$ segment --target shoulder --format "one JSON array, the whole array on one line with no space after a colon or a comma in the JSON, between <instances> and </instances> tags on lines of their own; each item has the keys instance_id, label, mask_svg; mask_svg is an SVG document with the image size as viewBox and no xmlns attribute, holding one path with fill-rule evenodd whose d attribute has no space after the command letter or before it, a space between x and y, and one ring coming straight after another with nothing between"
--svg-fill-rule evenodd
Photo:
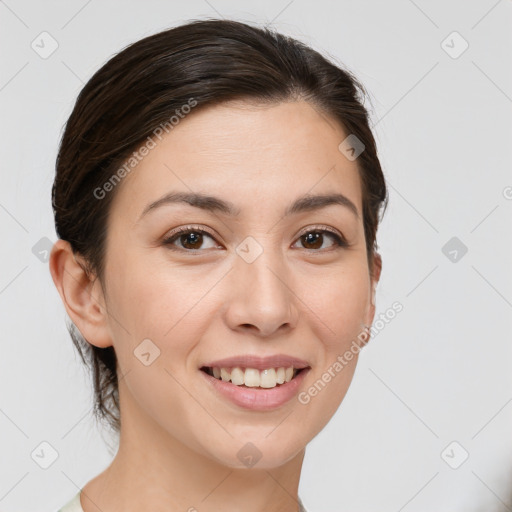
<instances>
[{"instance_id":1,"label":"shoulder","mask_svg":"<svg viewBox=\"0 0 512 512\"><path fill-rule=\"evenodd\" d=\"M80 497L81 491L79 491L72 499L57 511L58 512L83 512L83 509L80 502Z\"/></svg>"}]
</instances>

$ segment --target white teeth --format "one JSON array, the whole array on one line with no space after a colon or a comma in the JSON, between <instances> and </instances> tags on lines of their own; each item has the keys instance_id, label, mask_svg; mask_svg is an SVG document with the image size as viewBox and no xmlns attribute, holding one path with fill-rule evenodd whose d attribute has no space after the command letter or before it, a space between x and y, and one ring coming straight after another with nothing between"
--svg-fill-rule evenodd
<instances>
[{"instance_id":1,"label":"white teeth","mask_svg":"<svg viewBox=\"0 0 512 512\"><path fill-rule=\"evenodd\" d=\"M231 370L231 382L236 385L243 385L244 383L244 373L242 369L238 367L236 367Z\"/></svg>"},{"instance_id":2,"label":"white teeth","mask_svg":"<svg viewBox=\"0 0 512 512\"><path fill-rule=\"evenodd\" d=\"M271 369L262 371L260 374L260 387L265 388L272 388L276 386L277 382L276 373L275 369Z\"/></svg>"},{"instance_id":3,"label":"white teeth","mask_svg":"<svg viewBox=\"0 0 512 512\"><path fill-rule=\"evenodd\" d=\"M224 381L229 381L231 377L230 372L224 368L221 368L220 373L221 379Z\"/></svg>"},{"instance_id":4,"label":"white teeth","mask_svg":"<svg viewBox=\"0 0 512 512\"><path fill-rule=\"evenodd\" d=\"M239 386L244 385L248 387L275 388L276 385L291 381L294 376L298 371L292 367L287 367L271 368L260 371L258 369L250 368L242 369L241 367L227 368L212 367L213 376L217 379L220 379L226 382L231 381L232 384Z\"/></svg>"},{"instance_id":5,"label":"white teeth","mask_svg":"<svg viewBox=\"0 0 512 512\"><path fill-rule=\"evenodd\" d=\"M245 371L243 379L243 383L248 387L259 387L260 385L260 372L256 369L247 368Z\"/></svg>"}]
</instances>

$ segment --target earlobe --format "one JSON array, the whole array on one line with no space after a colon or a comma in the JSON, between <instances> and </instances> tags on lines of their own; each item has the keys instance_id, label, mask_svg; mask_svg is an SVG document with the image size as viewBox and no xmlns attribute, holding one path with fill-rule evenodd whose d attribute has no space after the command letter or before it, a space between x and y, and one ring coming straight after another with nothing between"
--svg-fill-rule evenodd
<instances>
[{"instance_id":1,"label":"earlobe","mask_svg":"<svg viewBox=\"0 0 512 512\"><path fill-rule=\"evenodd\" d=\"M376 292L378 281L379 281L382 269L382 260L380 254L374 251L373 274L371 280L371 284L372 288L371 293L371 303L368 312L366 320L366 325L371 326L375 315L376 305Z\"/></svg>"},{"instance_id":2,"label":"earlobe","mask_svg":"<svg viewBox=\"0 0 512 512\"><path fill-rule=\"evenodd\" d=\"M376 291L377 283L374 281L372 285L372 291L371 303L375 308L376 302Z\"/></svg>"},{"instance_id":3,"label":"earlobe","mask_svg":"<svg viewBox=\"0 0 512 512\"><path fill-rule=\"evenodd\" d=\"M87 273L79 255L76 258L68 241L60 239L53 245L49 262L51 275L68 315L85 339L93 345L104 348L112 345L111 338L108 327L107 313L101 284L98 279L94 280Z\"/></svg>"},{"instance_id":4,"label":"earlobe","mask_svg":"<svg viewBox=\"0 0 512 512\"><path fill-rule=\"evenodd\" d=\"M374 252L374 260L372 280L372 306L375 307L376 303L376 290L378 282L379 282L382 269L382 259L379 253Z\"/></svg>"},{"instance_id":5,"label":"earlobe","mask_svg":"<svg viewBox=\"0 0 512 512\"><path fill-rule=\"evenodd\" d=\"M381 273L382 269L382 259L379 253L375 252L374 253L374 263L372 280L375 285L377 284L380 278Z\"/></svg>"}]
</instances>

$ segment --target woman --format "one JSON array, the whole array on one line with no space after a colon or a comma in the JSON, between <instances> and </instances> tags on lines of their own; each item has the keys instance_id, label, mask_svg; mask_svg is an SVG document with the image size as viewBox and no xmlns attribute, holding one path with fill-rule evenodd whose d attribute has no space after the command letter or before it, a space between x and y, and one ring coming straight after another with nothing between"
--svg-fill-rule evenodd
<instances>
[{"instance_id":1,"label":"woman","mask_svg":"<svg viewBox=\"0 0 512 512\"><path fill-rule=\"evenodd\" d=\"M350 385L360 350L368 340L375 309L375 291L382 265L376 242L377 228L388 194L365 109L359 97L363 89L355 78L300 42L267 30L232 21L209 20L192 22L143 39L124 49L96 72L79 95L61 140L52 195L58 239L51 253L50 270L69 317L71 336L84 361L92 366L95 389L95 410L119 435L119 448L110 466L83 487L61 511L269 511L292 512L304 509L297 492L306 445L322 430L338 408Z\"/></svg>"}]
</instances>

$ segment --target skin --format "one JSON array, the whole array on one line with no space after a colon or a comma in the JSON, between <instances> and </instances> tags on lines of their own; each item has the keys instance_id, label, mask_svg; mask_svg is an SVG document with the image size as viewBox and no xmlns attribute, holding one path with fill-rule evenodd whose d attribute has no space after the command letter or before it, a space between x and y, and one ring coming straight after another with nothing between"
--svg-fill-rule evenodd
<instances>
[{"instance_id":1,"label":"skin","mask_svg":"<svg viewBox=\"0 0 512 512\"><path fill-rule=\"evenodd\" d=\"M371 325L376 309L370 297L381 273L381 258L376 252L374 276L369 275L362 216L362 193L357 162L348 160L337 148L347 135L339 125L302 100L269 106L233 102L193 112L171 131L118 186L109 216L104 291L99 283L87 277L64 240L57 241L51 254L50 272L70 317L88 342L99 347L114 346L119 361L121 416L120 449L110 466L83 488L81 503L86 512L138 511L143 510L196 511L297 512L297 493L306 444L320 432L339 407L349 387L357 364L357 355L305 406L295 398L276 410L259 412L243 409L214 394L204 382L199 367L210 361L247 352L264 356L282 353L306 359L312 368L301 390L308 390L361 333L361 324ZM170 191L203 192L232 202L242 211L238 217L208 212L183 203L163 205L138 219L146 206ZM344 194L357 206L358 218L342 205L333 205L283 218L284 209L300 195L338 192ZM214 238L204 235L194 255L176 240L173 249L162 241L175 228L193 223L213 232ZM333 228L344 236L351 246L339 248L328 234L315 244L300 235L325 227ZM234 251L248 235L258 241L264 252L249 264ZM160 355L147 367L133 353L147 337L160 349ZM236 454L249 441L263 454L254 468L245 467ZM191 236L180 241L191 247Z\"/></svg>"}]
</instances>

